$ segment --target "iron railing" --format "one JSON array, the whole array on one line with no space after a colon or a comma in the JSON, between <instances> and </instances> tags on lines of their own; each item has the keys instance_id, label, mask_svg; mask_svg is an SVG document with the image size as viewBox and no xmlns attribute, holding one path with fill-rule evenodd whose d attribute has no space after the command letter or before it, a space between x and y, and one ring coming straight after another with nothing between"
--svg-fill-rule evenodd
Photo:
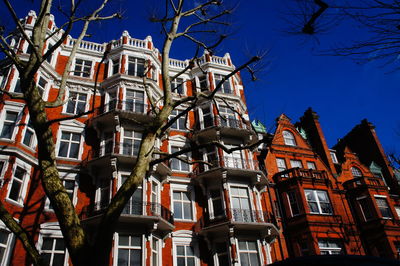
<instances>
[{"instance_id":1,"label":"iron railing","mask_svg":"<svg viewBox=\"0 0 400 266\"><path fill-rule=\"evenodd\" d=\"M258 161L244 158L238 158L227 156L223 156L222 158L210 161L208 161L208 164L201 164L196 167L193 171L193 174L199 174L212 169L220 167L225 168L240 169L249 170L260 171Z\"/></svg>"},{"instance_id":2,"label":"iron railing","mask_svg":"<svg viewBox=\"0 0 400 266\"><path fill-rule=\"evenodd\" d=\"M329 180L328 176L326 172L327 171L319 170L308 169L298 168L293 168L280 172L275 175L275 178L279 181L277 182L282 181L287 179L300 177L307 178L322 180Z\"/></svg>"},{"instance_id":3,"label":"iron railing","mask_svg":"<svg viewBox=\"0 0 400 266\"><path fill-rule=\"evenodd\" d=\"M246 209L242 209L232 208L231 211L233 221L237 222L250 223L255 223L253 222L259 223L266 222L266 219L264 219L264 214L262 211Z\"/></svg>"}]
</instances>

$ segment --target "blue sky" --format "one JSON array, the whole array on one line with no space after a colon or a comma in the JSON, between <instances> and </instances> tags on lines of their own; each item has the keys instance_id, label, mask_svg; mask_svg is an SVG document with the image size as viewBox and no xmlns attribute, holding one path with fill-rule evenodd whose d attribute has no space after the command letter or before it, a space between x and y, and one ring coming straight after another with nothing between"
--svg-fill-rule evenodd
<instances>
[{"instance_id":1,"label":"blue sky","mask_svg":"<svg viewBox=\"0 0 400 266\"><path fill-rule=\"evenodd\" d=\"M290 6L290 0L280 1L254 0L250 1L240 1L232 18L231 35L219 49L217 55L229 52L235 65L239 65L246 60L248 54L254 51L270 49L267 59L269 65L256 82L246 81L246 95L250 115L252 119L258 118L269 128L273 126L275 118L285 112L295 123L308 107L312 107L320 116L320 120L329 146L333 146L338 138L342 137L365 117L374 124L378 135L386 151L400 150L400 137L395 134L396 127L400 131L400 121L398 108L400 72L388 73L390 69L381 69L375 63L359 65L348 58L317 55L319 50L334 45L335 43L364 38L365 34L358 28L354 28L344 22L337 28L325 34L307 38L300 35L284 33L289 25L281 18L288 18L293 21L286 7ZM147 35L151 35L156 46L161 50L162 40L159 26L151 23L147 19L153 8L165 1L130 1L114 0L113 8L122 11L124 16L122 20L103 22L92 30L93 37L87 40L103 42L119 38L123 30L128 30L131 36L135 38L144 39ZM187 43L178 43L172 52L172 58L185 59L191 56ZM31 1L23 0L24 5L18 5L18 13L22 18L30 8ZM0 11L3 15L4 9L1 4Z\"/></svg>"}]
</instances>

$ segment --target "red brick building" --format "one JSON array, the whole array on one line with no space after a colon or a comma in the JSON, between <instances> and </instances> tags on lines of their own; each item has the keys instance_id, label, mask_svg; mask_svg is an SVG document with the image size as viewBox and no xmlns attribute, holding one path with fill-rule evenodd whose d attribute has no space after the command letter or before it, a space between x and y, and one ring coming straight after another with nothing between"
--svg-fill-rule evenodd
<instances>
[{"instance_id":1,"label":"red brick building","mask_svg":"<svg viewBox=\"0 0 400 266\"><path fill-rule=\"evenodd\" d=\"M278 253L272 260L308 255L331 254L366 255L398 259L400 248L400 208L398 195L398 183L384 153L372 124L364 120L336 144L333 149L329 149L316 113L308 108L298 123L292 124L288 116L282 115L277 119L275 132L269 136L271 140L259 155L264 158L269 180L271 207L283 235L272 245L272 250L280 248L285 251Z\"/></svg>"},{"instance_id":2,"label":"red brick building","mask_svg":"<svg viewBox=\"0 0 400 266\"><path fill-rule=\"evenodd\" d=\"M370 255L395 258L400 244L398 186L372 126L365 120L331 150L327 146L315 112L308 109L298 124L293 125L284 114L278 118L275 133L268 134L258 125L249 122L241 77L238 73L224 83L215 101L203 102L196 109L174 123L167 136L159 140L155 148L166 153L177 151L193 142L205 143L211 140L218 141L228 147L239 147L256 141L260 136L269 141L253 151L243 150L227 153L219 147L197 150L183 156L189 160L205 161L209 164L188 164L181 160L173 159L155 166L134 194L121 215L114 237L110 265L263 265L288 258L311 254L343 254ZM144 124L151 118L149 103L143 82L145 64L153 65L152 72L147 74L147 86L153 97L162 97L160 54L153 44L150 36L143 40L131 38L128 32L124 32L120 39L101 44L85 41L81 43L70 70L65 106L47 110L49 119L72 116L93 109L93 113L78 118L62 121L52 126L60 175L82 221L89 231L99 222L103 211L135 164ZM69 259L55 215L40 183L40 171L37 165L37 145L24 102L3 94L0 106L0 169L1 179L0 198L4 205L31 235L39 251L50 265L69 265ZM219 80L235 69L228 53L221 57L205 53L196 65L172 82L175 99L198 92L213 91ZM44 100L54 100L57 95L59 82L75 40L70 36L43 65L35 78ZM28 260L21 243L0 222L0 265L25 265ZM20 93L18 71L6 61L1 61L0 88L15 93ZM11 43L21 54L22 59L28 60L28 44L16 36ZM171 74L177 74L187 66L188 61L170 59ZM37 16L32 10L23 22L28 34ZM93 91L97 71L99 85L97 91ZM55 34L47 43L48 48L59 36ZM49 33L54 32L55 24L51 19ZM108 57L102 61L105 51Z\"/></svg>"}]
</instances>

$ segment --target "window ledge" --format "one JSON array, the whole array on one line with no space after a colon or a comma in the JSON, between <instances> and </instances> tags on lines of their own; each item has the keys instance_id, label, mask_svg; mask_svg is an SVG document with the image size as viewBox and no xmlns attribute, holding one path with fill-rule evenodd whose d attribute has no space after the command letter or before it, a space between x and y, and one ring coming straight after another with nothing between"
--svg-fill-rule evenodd
<instances>
[{"instance_id":1,"label":"window ledge","mask_svg":"<svg viewBox=\"0 0 400 266\"><path fill-rule=\"evenodd\" d=\"M18 206L22 208L24 207L23 203L18 202L11 199L7 197L5 200L11 204Z\"/></svg>"}]
</instances>

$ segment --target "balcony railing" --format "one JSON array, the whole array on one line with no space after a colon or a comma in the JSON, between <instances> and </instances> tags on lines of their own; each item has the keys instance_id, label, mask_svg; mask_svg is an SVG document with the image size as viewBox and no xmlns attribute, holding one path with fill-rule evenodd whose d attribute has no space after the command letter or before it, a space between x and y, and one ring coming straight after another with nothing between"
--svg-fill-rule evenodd
<instances>
[{"instance_id":1,"label":"balcony railing","mask_svg":"<svg viewBox=\"0 0 400 266\"><path fill-rule=\"evenodd\" d=\"M222 158L207 162L210 164L204 165L206 164L202 164L196 167L193 171L194 174L198 174L217 168L221 167L226 168L240 169L249 170L260 171L258 161L251 160L243 158L238 158L226 156L222 157Z\"/></svg>"},{"instance_id":2,"label":"balcony railing","mask_svg":"<svg viewBox=\"0 0 400 266\"><path fill-rule=\"evenodd\" d=\"M92 158L96 158L108 155L124 155L136 157L138 155L139 147L134 145L134 143L119 143L113 144L115 143L111 141L107 143L103 145L102 146L101 144L99 149L93 149L91 153L92 157Z\"/></svg>"},{"instance_id":3,"label":"balcony railing","mask_svg":"<svg viewBox=\"0 0 400 266\"><path fill-rule=\"evenodd\" d=\"M259 211L247 209L242 209L232 208L231 211L232 217L234 222L252 223L256 222L257 223L267 222L267 219L265 219L263 211Z\"/></svg>"},{"instance_id":4,"label":"balcony railing","mask_svg":"<svg viewBox=\"0 0 400 266\"><path fill-rule=\"evenodd\" d=\"M282 181L293 178L299 178L297 177L303 178L307 178L319 180L329 180L328 176L326 172L327 171L319 170L308 169L298 168L293 168L280 172L275 175L275 178L279 181L277 182Z\"/></svg>"},{"instance_id":5,"label":"balcony railing","mask_svg":"<svg viewBox=\"0 0 400 266\"><path fill-rule=\"evenodd\" d=\"M97 107L98 114L101 114L113 111L124 111L132 113L144 114L148 114L150 112L149 107L148 105L144 103L139 101L129 100L119 101L121 100L113 100L108 103L98 108Z\"/></svg>"},{"instance_id":6,"label":"balcony railing","mask_svg":"<svg viewBox=\"0 0 400 266\"><path fill-rule=\"evenodd\" d=\"M363 177L354 178L354 179L347 181L342 185L344 185L346 189L353 189L361 187L381 188L385 188L387 187L383 181L382 179L374 177L367 177L363 176Z\"/></svg>"},{"instance_id":7,"label":"balcony railing","mask_svg":"<svg viewBox=\"0 0 400 266\"><path fill-rule=\"evenodd\" d=\"M223 128L234 128L252 130L250 123L246 123L241 120L231 117L221 117L217 116L214 120L210 117L203 121L203 126L204 128L208 128L213 126L217 126Z\"/></svg>"},{"instance_id":8,"label":"balcony railing","mask_svg":"<svg viewBox=\"0 0 400 266\"><path fill-rule=\"evenodd\" d=\"M174 223L173 213L168 209L163 206L159 203L151 202L146 202L134 201L130 200L124 208L121 214L122 215L142 216L146 216L159 217L173 225ZM109 204L103 204L103 209L96 210L92 207L87 207L82 210L80 217L82 219L94 216L102 213Z\"/></svg>"}]
</instances>

